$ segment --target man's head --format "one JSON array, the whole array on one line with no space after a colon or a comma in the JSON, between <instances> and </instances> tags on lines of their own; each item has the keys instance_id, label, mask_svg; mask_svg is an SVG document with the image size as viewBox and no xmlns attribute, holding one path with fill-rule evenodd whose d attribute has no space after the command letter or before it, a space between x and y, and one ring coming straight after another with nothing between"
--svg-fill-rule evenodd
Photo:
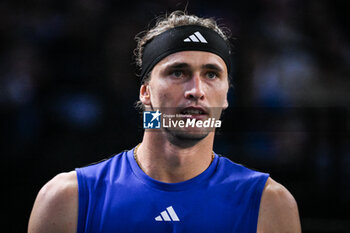
<instances>
[{"instance_id":1,"label":"man's head","mask_svg":"<svg viewBox=\"0 0 350 233\"><path fill-rule=\"evenodd\" d=\"M215 20L211 18L201 18L197 16L193 15L189 15L185 12L181 11L175 11L170 14L163 17L159 17L154 27L148 30L142 32L136 36L137 46L134 51L136 64L141 71L144 64L143 58L145 50L146 45L159 35L173 28L182 26L191 25L196 25L204 27L210 29L215 32L229 45L229 41L230 33L229 29L219 26ZM142 85L148 81L149 81L151 72L148 72L142 76Z\"/></svg>"},{"instance_id":2,"label":"man's head","mask_svg":"<svg viewBox=\"0 0 350 233\"><path fill-rule=\"evenodd\" d=\"M177 11L171 14L167 17L160 19L155 26L141 37L137 37L138 45L135 51L137 65L142 69L141 72L142 84L140 90L140 99L139 104L143 109L152 110L159 109L162 113L175 114L191 114L194 118L202 120L209 118L214 118L219 119L222 110L228 107L227 96L229 85L230 53L230 47L228 41L228 37L213 19L206 18L202 18ZM176 132L176 136L187 137L192 137L196 139L205 137L208 132L197 129L190 133L187 131L169 131L171 134Z\"/></svg>"}]
</instances>

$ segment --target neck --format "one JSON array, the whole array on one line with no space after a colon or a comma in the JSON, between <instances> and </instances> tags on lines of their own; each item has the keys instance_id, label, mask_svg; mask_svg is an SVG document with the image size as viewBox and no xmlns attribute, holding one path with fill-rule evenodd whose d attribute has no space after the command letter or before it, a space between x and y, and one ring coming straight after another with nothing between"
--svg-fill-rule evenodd
<instances>
[{"instance_id":1,"label":"neck","mask_svg":"<svg viewBox=\"0 0 350 233\"><path fill-rule=\"evenodd\" d=\"M140 167L146 174L156 180L168 183L175 183L185 181L194 177L200 174L207 169L212 161L212 152L214 136L215 132L210 132L207 136L196 143L190 146L183 147L173 143L169 140L161 132L145 132L142 143L140 145L137 150L137 159Z\"/></svg>"}]
</instances>

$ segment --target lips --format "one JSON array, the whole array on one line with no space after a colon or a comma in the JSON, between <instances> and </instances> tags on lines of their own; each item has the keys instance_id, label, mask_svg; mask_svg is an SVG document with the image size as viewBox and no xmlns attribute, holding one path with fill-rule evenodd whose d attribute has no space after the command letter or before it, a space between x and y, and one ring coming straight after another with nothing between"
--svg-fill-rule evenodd
<instances>
[{"instance_id":1,"label":"lips","mask_svg":"<svg viewBox=\"0 0 350 233\"><path fill-rule=\"evenodd\" d=\"M190 118L198 118L198 119L202 118L206 118L208 115L208 111L204 108L197 106L188 106L190 107L183 108L180 113L184 115L189 115Z\"/></svg>"},{"instance_id":2,"label":"lips","mask_svg":"<svg viewBox=\"0 0 350 233\"><path fill-rule=\"evenodd\" d=\"M186 114L201 115L207 114L207 112L204 108L200 107L190 106L191 107L187 107L181 110L181 114Z\"/></svg>"}]
</instances>

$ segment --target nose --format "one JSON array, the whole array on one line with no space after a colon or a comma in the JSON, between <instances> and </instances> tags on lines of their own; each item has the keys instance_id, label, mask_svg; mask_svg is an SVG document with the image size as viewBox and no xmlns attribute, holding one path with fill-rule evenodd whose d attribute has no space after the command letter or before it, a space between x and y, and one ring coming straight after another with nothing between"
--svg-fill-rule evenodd
<instances>
[{"instance_id":1,"label":"nose","mask_svg":"<svg viewBox=\"0 0 350 233\"><path fill-rule=\"evenodd\" d=\"M187 99L196 100L200 100L204 99L203 81L201 79L200 75L193 75L193 77L189 80L186 91L185 92L185 98Z\"/></svg>"}]
</instances>

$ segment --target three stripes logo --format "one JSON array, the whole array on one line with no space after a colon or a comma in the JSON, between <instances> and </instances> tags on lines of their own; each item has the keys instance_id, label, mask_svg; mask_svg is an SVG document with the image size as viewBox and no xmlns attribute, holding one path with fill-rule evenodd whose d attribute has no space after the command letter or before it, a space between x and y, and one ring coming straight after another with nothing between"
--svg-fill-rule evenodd
<instances>
[{"instance_id":1,"label":"three stripes logo","mask_svg":"<svg viewBox=\"0 0 350 233\"><path fill-rule=\"evenodd\" d=\"M177 215L172 206L170 206L166 208L167 209L163 211L156 217L155 218L156 221L180 221L180 220Z\"/></svg>"},{"instance_id":2,"label":"three stripes logo","mask_svg":"<svg viewBox=\"0 0 350 233\"><path fill-rule=\"evenodd\" d=\"M195 31L195 33L191 35L187 38L184 39L184 42L193 42L208 43L204 37L203 37L201 33L197 31L196 33Z\"/></svg>"}]
</instances>

